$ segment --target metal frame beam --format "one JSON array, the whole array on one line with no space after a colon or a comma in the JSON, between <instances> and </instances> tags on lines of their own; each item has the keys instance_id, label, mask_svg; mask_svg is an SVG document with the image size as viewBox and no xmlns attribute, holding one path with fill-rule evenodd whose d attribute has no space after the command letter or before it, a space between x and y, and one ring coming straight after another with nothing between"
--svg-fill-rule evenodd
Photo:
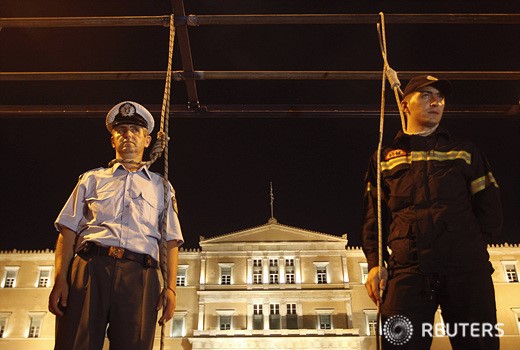
<instances>
[{"instance_id":1,"label":"metal frame beam","mask_svg":"<svg viewBox=\"0 0 520 350\"><path fill-rule=\"evenodd\" d=\"M194 71L190 73L183 71L174 71L173 80L187 82L199 80L381 80L381 71ZM93 71L91 72L0 72L0 81L56 81L79 80L164 80L166 71ZM433 74L444 79L457 80L520 80L520 71L405 71L401 71L398 76L403 79L409 79L414 76L424 74Z\"/></svg>"},{"instance_id":2,"label":"metal frame beam","mask_svg":"<svg viewBox=\"0 0 520 350\"><path fill-rule=\"evenodd\" d=\"M309 24L376 24L381 18L376 14L280 14L258 15L186 15L182 1L176 0L171 0L174 10L176 26L234 25ZM100 17L53 17L31 18L0 18L0 27L27 27L57 27L122 26L168 26L170 19L169 15L161 16L122 16L116 17L112 16ZM385 23L390 24L520 24L520 14L385 14Z\"/></svg>"},{"instance_id":3,"label":"metal frame beam","mask_svg":"<svg viewBox=\"0 0 520 350\"><path fill-rule=\"evenodd\" d=\"M170 116L177 118L188 118L192 117L203 118L296 118L300 119L311 118L380 118L380 106L324 105L207 105L199 109L195 109L180 105L172 105L170 109ZM104 118L111 105L0 105L0 118ZM490 105L468 106L450 106L446 109L445 114L461 118L520 118L520 105ZM386 114L398 118L399 114L396 105L386 107ZM152 114L159 115L161 111L161 105L149 105L148 107Z\"/></svg>"},{"instance_id":4,"label":"metal frame beam","mask_svg":"<svg viewBox=\"0 0 520 350\"><path fill-rule=\"evenodd\" d=\"M194 69L190 43L188 30L187 26L182 23L184 21L178 21L179 18L184 18L186 15L183 0L171 0L171 2L174 14L174 19L176 30L176 35L180 49L183 72L188 76L193 75ZM189 107L198 109L200 107L197 89L196 80L192 78L187 78L185 82L187 92Z\"/></svg>"},{"instance_id":5,"label":"metal frame beam","mask_svg":"<svg viewBox=\"0 0 520 350\"><path fill-rule=\"evenodd\" d=\"M170 16L120 16L118 17L108 16L106 17L51 17L29 18L0 18L0 27L9 28L18 28L55 27L95 27L128 26L160 26L169 27Z\"/></svg>"},{"instance_id":6,"label":"metal frame beam","mask_svg":"<svg viewBox=\"0 0 520 350\"><path fill-rule=\"evenodd\" d=\"M174 80L185 81L189 103L188 110L199 108L196 80L378 80L382 74L378 71L194 71L188 31L188 26L222 25L320 24L325 25L350 24L374 24L380 21L379 14L285 14L251 15L186 15L183 0L170 0L173 8L177 39L180 49L183 71L174 72ZM146 26L157 26L168 27L170 23L170 15L160 16L85 17L10 18L0 18L0 28L64 27ZM166 72L162 71L120 71L108 72L0 72L0 81L30 81L89 80L163 80ZM520 24L520 14L385 14L385 23L390 24ZM454 80L520 80L520 71L440 71L431 73L443 78ZM0 111L0 116L13 115L48 115L54 113L52 106L45 112L39 113L47 109L35 106L24 112L15 112L5 105ZM284 112L267 108L261 109L265 113L273 115L294 115L295 108L291 108ZM485 108L487 113L495 114L502 113L509 108L514 111L515 106L500 106L496 108ZM248 114L240 107L241 112L234 112L228 108L218 111L212 110L212 115L228 114L237 115ZM427 72L402 71L399 75L404 79ZM355 109L356 115L365 110ZM322 113L338 114L331 110ZM60 106L60 111L71 110ZM205 108L200 111L205 114L209 109ZM460 113L465 113L466 109L462 108ZM305 113L314 114L306 109ZM68 115L76 114L73 110ZM469 112L476 113L474 108Z\"/></svg>"}]
</instances>

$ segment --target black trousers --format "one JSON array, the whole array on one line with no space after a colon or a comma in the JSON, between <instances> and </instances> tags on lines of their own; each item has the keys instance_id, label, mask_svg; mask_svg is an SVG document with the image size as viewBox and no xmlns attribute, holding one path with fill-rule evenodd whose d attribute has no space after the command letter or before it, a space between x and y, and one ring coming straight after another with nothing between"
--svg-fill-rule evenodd
<instances>
[{"instance_id":1,"label":"black trousers","mask_svg":"<svg viewBox=\"0 0 520 350\"><path fill-rule=\"evenodd\" d=\"M160 291L160 287L157 270L153 268L144 268L142 264L132 261L103 256L82 257L77 255L73 260L69 269L69 291L68 304L63 317L57 317L55 350L102 350L105 334L108 335L111 350L151 350L153 345L157 315L156 308Z\"/></svg>"},{"instance_id":2,"label":"black trousers","mask_svg":"<svg viewBox=\"0 0 520 350\"><path fill-rule=\"evenodd\" d=\"M434 324L434 315L440 305L446 335L450 336L450 342L454 350L478 349L487 350L499 349L499 343L496 314L496 307L494 289L490 273L486 271L460 274L438 274L428 275L417 273L402 273L390 275L381 308L383 349L411 349L415 350L430 349L432 337L441 333L443 328L442 324Z\"/></svg>"}]
</instances>

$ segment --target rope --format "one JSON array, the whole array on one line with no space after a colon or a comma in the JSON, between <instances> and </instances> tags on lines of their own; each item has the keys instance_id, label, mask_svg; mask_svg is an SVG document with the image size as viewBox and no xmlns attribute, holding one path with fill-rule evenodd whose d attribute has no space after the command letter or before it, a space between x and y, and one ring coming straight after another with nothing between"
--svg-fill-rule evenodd
<instances>
[{"instance_id":1,"label":"rope","mask_svg":"<svg viewBox=\"0 0 520 350\"><path fill-rule=\"evenodd\" d=\"M382 226L381 199L381 155L383 139L385 103L385 95L386 91L385 87L386 81L387 66L386 63L383 67L382 77L381 100L380 122L378 144L376 157L377 167L377 210L378 245L378 264L379 268L378 275L380 284L382 275L381 272L383 267ZM378 350L382 348L381 339L381 316L380 303L378 300L377 305L377 319L376 336L377 348ZM382 292L380 289L380 297L382 297Z\"/></svg>"},{"instance_id":2,"label":"rope","mask_svg":"<svg viewBox=\"0 0 520 350\"><path fill-rule=\"evenodd\" d=\"M168 172L169 159L168 154L168 138L167 134L169 126L169 116L170 106L171 88L172 66L174 46L175 29L174 22L174 14L170 15L169 30L169 48L167 70L163 100L161 111L161 128L159 133L165 137L160 139L163 140L164 146L164 200L165 214L162 221L160 251L160 263L163 280L163 315L165 311L167 302L166 295L168 287L168 263L167 236L167 223L166 216L168 203L173 206L166 193L169 193ZM163 350L165 345L164 343L166 328L164 322L161 328L160 349Z\"/></svg>"},{"instance_id":3,"label":"rope","mask_svg":"<svg viewBox=\"0 0 520 350\"><path fill-rule=\"evenodd\" d=\"M174 23L174 14L170 15L169 30L169 47L167 68L162 106L161 111L161 120L157 138L150 153L150 160L138 162L130 159L115 159L108 163L109 168L116 163L124 163L150 166L164 153L164 173L163 180L164 206L165 210L160 230L161 232L161 241L159 247L161 272L163 277L163 288L162 292L163 298L163 316L165 311L167 303L166 294L168 287L168 260L167 237L167 220L166 216L168 205L173 205L168 195L169 191L168 172L169 163L168 154L168 143L169 139L168 135L171 89L172 67L174 47L175 28ZM163 350L165 345L164 342L166 329L164 322L161 328L160 349Z\"/></svg>"},{"instance_id":4,"label":"rope","mask_svg":"<svg viewBox=\"0 0 520 350\"><path fill-rule=\"evenodd\" d=\"M377 29L379 38L379 42L383 60L381 96L381 106L378 144L376 157L377 167L377 218L378 240L378 264L379 268L378 275L380 284L382 276L382 269L384 268L383 253L383 241L381 193L381 158L384 130L384 125L386 82L387 78L394 92L401 119L401 124L403 131L406 131L406 122L399 98L399 94L403 94L400 88L400 83L397 77L397 73L390 67L387 57L386 35L385 28L384 13L380 11L380 23L377 23ZM382 349L381 329L382 331L381 306L378 300L377 308L376 347ZM380 298L383 298L383 290L380 289Z\"/></svg>"},{"instance_id":5,"label":"rope","mask_svg":"<svg viewBox=\"0 0 520 350\"><path fill-rule=\"evenodd\" d=\"M109 162L108 166L111 167L116 163L136 164L141 166L145 165L149 167L164 153L164 177L168 180L168 144L169 138L167 132L168 130L170 105L171 85L172 70L173 52L175 31L173 15L170 15L169 34L169 47L165 86L161 111L161 116L160 129L157 134L157 138L150 152L150 160L138 162L130 159L120 159L116 158Z\"/></svg>"},{"instance_id":6,"label":"rope","mask_svg":"<svg viewBox=\"0 0 520 350\"><path fill-rule=\"evenodd\" d=\"M389 83L393 90L400 115L401 121L401 126L403 131L406 132L406 120L402 108L400 101L399 95L404 95L400 88L401 84L397 76L397 72L391 68L388 62L387 55L386 36L384 16L384 12L380 12L380 23L377 23L377 28L379 39L380 48L384 64L384 70L383 85L386 77L388 79ZM383 107L382 107L384 112L384 105Z\"/></svg>"}]
</instances>

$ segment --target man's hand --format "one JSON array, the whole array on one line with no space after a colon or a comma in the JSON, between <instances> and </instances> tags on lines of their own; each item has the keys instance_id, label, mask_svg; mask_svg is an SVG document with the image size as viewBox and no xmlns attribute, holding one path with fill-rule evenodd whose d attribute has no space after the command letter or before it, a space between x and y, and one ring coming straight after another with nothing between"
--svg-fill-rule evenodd
<instances>
[{"instance_id":1,"label":"man's hand","mask_svg":"<svg viewBox=\"0 0 520 350\"><path fill-rule=\"evenodd\" d=\"M388 273L386 268L382 267L381 270L381 280L379 274L379 267L374 267L368 273L365 285L369 296L375 304L382 302L381 292L385 290L388 278Z\"/></svg>"},{"instance_id":2,"label":"man's hand","mask_svg":"<svg viewBox=\"0 0 520 350\"><path fill-rule=\"evenodd\" d=\"M49 303L48 307L50 312L59 317L63 317L64 313L63 309L67 307L69 288L67 281L64 279L58 279L55 283L49 297Z\"/></svg>"},{"instance_id":3,"label":"man's hand","mask_svg":"<svg viewBox=\"0 0 520 350\"><path fill-rule=\"evenodd\" d=\"M158 302L157 306L157 310L160 310L163 306L163 301L166 296L166 306L158 323L162 326L163 324L167 322L173 317L176 305L176 296L172 289L166 288L161 293Z\"/></svg>"},{"instance_id":4,"label":"man's hand","mask_svg":"<svg viewBox=\"0 0 520 350\"><path fill-rule=\"evenodd\" d=\"M59 317L64 316L64 309L67 305L69 292L69 286L67 280L68 270L69 264L74 254L74 245L76 238L76 233L67 227L60 227L60 232L57 240L55 254L55 280L54 285L49 297L49 311Z\"/></svg>"}]
</instances>

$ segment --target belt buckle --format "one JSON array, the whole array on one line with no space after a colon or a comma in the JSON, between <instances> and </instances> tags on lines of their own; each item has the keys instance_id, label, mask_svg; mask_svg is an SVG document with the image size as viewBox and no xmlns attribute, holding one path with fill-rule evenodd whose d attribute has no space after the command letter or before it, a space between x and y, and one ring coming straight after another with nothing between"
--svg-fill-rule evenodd
<instances>
[{"instance_id":1,"label":"belt buckle","mask_svg":"<svg viewBox=\"0 0 520 350\"><path fill-rule=\"evenodd\" d=\"M122 259L125 249L120 247L116 247L110 246L109 249L108 255L111 257L119 259Z\"/></svg>"}]
</instances>

